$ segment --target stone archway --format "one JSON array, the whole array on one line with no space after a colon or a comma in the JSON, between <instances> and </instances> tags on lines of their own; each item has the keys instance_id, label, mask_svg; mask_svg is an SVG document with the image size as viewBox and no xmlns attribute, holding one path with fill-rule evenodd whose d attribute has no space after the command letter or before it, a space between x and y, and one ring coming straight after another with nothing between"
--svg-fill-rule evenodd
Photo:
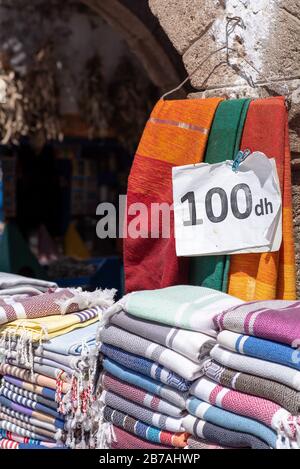
<instances>
[{"instance_id":1,"label":"stone archway","mask_svg":"<svg viewBox=\"0 0 300 469\"><path fill-rule=\"evenodd\" d=\"M157 20L152 14L148 6L147 0L143 0L144 2L143 8L141 8L141 0L80 0L98 14L117 31L121 34L143 65L153 83L164 92L176 86L181 80L184 73L184 68L181 61L181 57L177 53L166 35L161 28Z\"/></svg>"}]
</instances>

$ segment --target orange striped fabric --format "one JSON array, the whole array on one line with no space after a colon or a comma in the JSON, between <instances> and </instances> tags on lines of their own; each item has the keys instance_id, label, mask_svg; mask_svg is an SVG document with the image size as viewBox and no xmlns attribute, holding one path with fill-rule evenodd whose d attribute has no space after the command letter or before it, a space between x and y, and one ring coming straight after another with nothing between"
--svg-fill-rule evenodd
<instances>
[{"instance_id":1,"label":"orange striped fabric","mask_svg":"<svg viewBox=\"0 0 300 469\"><path fill-rule=\"evenodd\" d=\"M202 162L204 156L209 133L214 115L221 98L169 101L160 100L156 105L147 123L133 163L128 182L128 188L127 199L128 207L138 202L143 202L148 209L149 214L152 203L163 203L172 204L172 167L182 165ZM161 288L182 283L188 283L188 259L177 257L175 251L174 228L172 215L169 239L162 237L162 225L160 221L157 230L158 234L157 238L144 238L140 237L135 239L128 237L124 240L124 258L126 291ZM127 215L127 228L134 221L133 216ZM148 215L141 215L140 219L148 225Z\"/></svg>"},{"instance_id":2,"label":"orange striped fabric","mask_svg":"<svg viewBox=\"0 0 300 469\"><path fill-rule=\"evenodd\" d=\"M283 96L251 102L244 130L241 147L243 149L249 148L253 151L263 151L267 156L275 158L283 199L283 239L281 251L272 253L235 255L231 256L228 293L246 301L276 299L296 300L295 256L294 249L291 186L290 153L288 140L287 113Z\"/></svg>"}]
</instances>

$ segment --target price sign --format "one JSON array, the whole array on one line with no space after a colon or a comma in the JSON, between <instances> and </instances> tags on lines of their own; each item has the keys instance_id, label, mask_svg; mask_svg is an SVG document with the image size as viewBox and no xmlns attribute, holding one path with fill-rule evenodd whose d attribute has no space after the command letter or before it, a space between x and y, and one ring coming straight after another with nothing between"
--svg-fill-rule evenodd
<instances>
[{"instance_id":1,"label":"price sign","mask_svg":"<svg viewBox=\"0 0 300 469\"><path fill-rule=\"evenodd\" d=\"M275 161L262 153L254 152L234 171L231 160L212 165L204 163L173 168L173 190L176 248L177 256L193 256L278 251L282 240L282 201Z\"/></svg>"}]
</instances>

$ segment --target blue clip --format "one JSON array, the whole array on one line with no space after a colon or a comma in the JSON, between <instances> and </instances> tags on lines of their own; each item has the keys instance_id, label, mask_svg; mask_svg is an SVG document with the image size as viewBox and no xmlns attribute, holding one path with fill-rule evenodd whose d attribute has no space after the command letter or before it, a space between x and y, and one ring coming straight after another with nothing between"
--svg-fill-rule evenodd
<instances>
[{"instance_id":1,"label":"blue clip","mask_svg":"<svg viewBox=\"0 0 300 469\"><path fill-rule=\"evenodd\" d=\"M236 156L232 164L232 170L235 172L237 172L240 164L251 154L251 150L249 149L244 150L246 151L239 151Z\"/></svg>"}]
</instances>

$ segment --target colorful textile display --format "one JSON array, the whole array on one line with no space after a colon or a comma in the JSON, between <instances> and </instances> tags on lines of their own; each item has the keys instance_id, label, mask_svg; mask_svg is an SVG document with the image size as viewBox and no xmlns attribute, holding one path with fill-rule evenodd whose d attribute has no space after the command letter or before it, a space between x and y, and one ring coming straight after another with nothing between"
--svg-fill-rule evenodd
<instances>
[{"instance_id":1,"label":"colorful textile display","mask_svg":"<svg viewBox=\"0 0 300 469\"><path fill-rule=\"evenodd\" d=\"M161 100L156 104L148 121L134 159L128 182L127 202L128 206L138 202L145 204L149 214L153 203L166 203L172 206L172 167L180 165L196 163L203 161L208 135L216 109L221 100L220 98L208 98L210 99L166 101ZM124 250L124 256L126 291L160 288L181 283L188 283L188 259L176 257L175 247L173 214L171 214L170 238L162 237L162 224L159 220L153 228L158 232L158 237L137 238L125 237ZM127 226L129 230L134 215L129 215L127 219ZM145 227L149 228L147 219Z\"/></svg>"},{"instance_id":2,"label":"colorful textile display","mask_svg":"<svg viewBox=\"0 0 300 469\"><path fill-rule=\"evenodd\" d=\"M62 289L55 292L42 293L26 299L28 305L30 300L34 314L31 319L20 319L3 326L0 347L2 358L5 362L0 364L0 372L3 376L0 388L0 428L3 432L0 442L4 448L12 446L7 442L13 434L13 443L22 444L14 435L40 442L39 447L44 447L47 441L55 447L61 445L73 448L95 447L96 443L94 435L98 430L100 415L93 393L97 361L96 346L97 323L105 310L113 304L114 291L100 290L92 293L73 290L67 294L59 295Z\"/></svg>"},{"instance_id":3,"label":"colorful textile display","mask_svg":"<svg viewBox=\"0 0 300 469\"><path fill-rule=\"evenodd\" d=\"M218 330L227 330L253 336L286 344L297 347L300 334L300 324L299 319L300 305L300 301L260 301L258 302L246 303L242 305L225 310L223 313L216 315L214 321Z\"/></svg>"},{"instance_id":4,"label":"colorful textile display","mask_svg":"<svg viewBox=\"0 0 300 469\"><path fill-rule=\"evenodd\" d=\"M232 308L217 315L213 321L220 332L217 337L217 343L210 352L211 360L205 364L205 373L208 378L200 378L198 382L192 386L191 391L198 398L211 404L254 419L265 424L276 431L276 448L300 448L300 417L299 412L300 392L300 377L298 340L300 328L299 303L294 301L269 300L249 303Z\"/></svg>"},{"instance_id":5,"label":"colorful textile display","mask_svg":"<svg viewBox=\"0 0 300 469\"><path fill-rule=\"evenodd\" d=\"M101 361L104 371L98 385L102 387L101 398L106 414L110 408L110 415L105 417L106 423L111 423L152 442L183 447L187 445L186 436L182 445L175 439L162 442L160 430L167 430L176 435L184 430L183 422L186 414L186 401L189 390L197 378L204 375L205 371L204 365L209 361L209 353L215 343L216 329L213 320L215 314L229 305L240 304L240 300L235 299L225 294L201 287L177 286L159 290L130 293L106 311L102 328L99 332ZM148 425L155 427L160 437L153 440ZM127 418L136 418L134 430L126 426ZM140 428L144 428L144 433L137 433ZM117 415L123 424L117 423ZM114 447L110 440L107 446ZM103 438L104 428L99 438ZM108 435L112 434L107 430Z\"/></svg>"},{"instance_id":6,"label":"colorful textile display","mask_svg":"<svg viewBox=\"0 0 300 469\"><path fill-rule=\"evenodd\" d=\"M275 158L281 188L283 205L283 242L279 252L256 254L239 254L231 257L228 289L228 293L246 301L276 299L296 300L294 237L293 236L293 222L291 188L291 175L290 152L288 134L288 117L284 97L273 97L271 98L254 100L250 104L244 128L241 144L242 151L248 148L252 151L261 151L271 158Z\"/></svg>"},{"instance_id":7,"label":"colorful textile display","mask_svg":"<svg viewBox=\"0 0 300 469\"><path fill-rule=\"evenodd\" d=\"M238 99L234 100L225 100L220 103L216 111L209 137L207 147L204 159L205 163L213 164L229 160L234 160L240 148L240 144L243 130L250 102L250 99ZM230 264L229 256L204 256L192 258L191 261L190 284L208 287L220 291L227 292L229 268Z\"/></svg>"}]
</instances>

